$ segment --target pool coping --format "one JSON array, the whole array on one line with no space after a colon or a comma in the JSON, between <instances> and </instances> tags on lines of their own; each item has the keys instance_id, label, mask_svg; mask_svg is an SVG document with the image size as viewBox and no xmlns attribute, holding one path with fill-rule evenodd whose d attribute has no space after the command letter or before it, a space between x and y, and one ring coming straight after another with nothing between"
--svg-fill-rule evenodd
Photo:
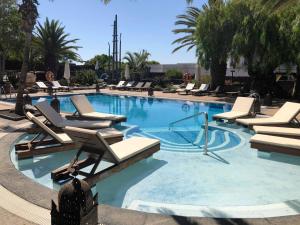
<instances>
[{"instance_id":1,"label":"pool coping","mask_svg":"<svg viewBox=\"0 0 300 225\"><path fill-rule=\"evenodd\" d=\"M15 167L11 161L10 156L10 149L13 143L24 133L22 132L16 132L14 133L8 133L3 137L1 138L0 147L0 159L2 163L0 165L0 182L2 186L14 194L33 204L49 210L51 207L51 199L56 201L57 196L57 192L35 182L29 178L25 176L19 171ZM202 206L197 207L193 206L199 213L199 209L202 213L202 216L211 217L215 217L220 218L220 215L223 215L223 218L230 218L230 211L238 209L241 216L251 214L251 211L264 209L263 206L240 207L226 207L222 207L223 209L227 208L227 213L223 213L221 208L213 208ZM282 211L284 209L276 203L272 208L278 211ZM131 211L126 209L121 209L108 206L111 210L120 210ZM148 213L135 211L138 215L140 213L143 215ZM166 208L171 206L167 204L161 205ZM137 207L137 202L132 202L133 206ZM149 206L157 204L155 203L148 203ZM155 210L150 210L150 212L157 213ZM272 220L272 218L263 218L268 220ZM161 216L162 215L154 214L157 216ZM299 215L295 216L300 219ZM179 208L183 206L175 206ZM11 181L13 177L14 182ZM290 216L283 216L288 218ZM215 211L215 214L211 213ZM262 218L264 215L262 212ZM35 193L39 193L38 195Z\"/></svg>"}]
</instances>

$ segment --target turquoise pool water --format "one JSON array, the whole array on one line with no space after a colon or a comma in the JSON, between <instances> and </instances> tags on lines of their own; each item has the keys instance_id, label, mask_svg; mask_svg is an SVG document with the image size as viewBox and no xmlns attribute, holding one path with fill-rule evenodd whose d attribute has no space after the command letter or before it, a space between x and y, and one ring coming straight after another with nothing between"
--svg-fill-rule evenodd
<instances>
[{"instance_id":1,"label":"turquoise pool water","mask_svg":"<svg viewBox=\"0 0 300 225\"><path fill-rule=\"evenodd\" d=\"M248 130L236 125L229 125L219 124L210 120L214 114L230 110L231 105L152 99L120 96L98 95L88 95L89 99L97 111L127 115L128 121L117 128L122 130L127 138L133 136L142 136L158 138L161 140L161 150L148 159L143 160L128 168L98 183L93 191L99 193L99 202L113 206L149 212L190 216L245 217L278 216L300 213L300 158L281 154L262 154L250 148L248 140L253 135ZM59 185L52 182L50 175L51 171L67 163L74 157L75 151L54 154L16 161L13 149L11 153L11 158L16 167L26 176L45 186L55 189L59 189ZM173 129L169 130L169 123L202 111L209 112L209 156L203 155L204 134L202 117L197 117L177 124ZM62 111L74 112L68 96L60 98ZM109 163L101 163L99 170L107 167Z\"/></svg>"}]
</instances>

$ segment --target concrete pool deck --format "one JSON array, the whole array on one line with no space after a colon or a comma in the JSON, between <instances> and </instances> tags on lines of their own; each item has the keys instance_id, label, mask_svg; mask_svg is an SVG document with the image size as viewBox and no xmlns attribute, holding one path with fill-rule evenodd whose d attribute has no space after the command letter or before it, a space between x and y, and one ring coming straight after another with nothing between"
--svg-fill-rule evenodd
<instances>
[{"instance_id":1,"label":"concrete pool deck","mask_svg":"<svg viewBox=\"0 0 300 225\"><path fill-rule=\"evenodd\" d=\"M9 124L9 131L6 126L2 127L0 135L1 162L0 167L0 183L3 187L0 187L0 208L0 215L4 215L10 219L0 217L1 224L18 224L18 222L23 221L19 224L49 224L50 212L50 199L56 200L57 193L49 189L35 183L15 169L10 160L8 151L10 146L21 133L13 132L16 130L28 125L27 121L12 122L1 119L0 123L5 124ZM300 216L293 216L276 218L260 219L224 219L202 218L190 218L175 216L168 216L144 213L100 205L99 208L99 223L106 224L120 224L124 225L147 224L218 224L291 224L299 224ZM22 209L26 208L27 213L17 208L21 206ZM7 199L9 198L10 204L7 204ZM119 93L125 94L123 91ZM207 101L214 101L209 99ZM111 91L115 93L117 91Z\"/></svg>"}]
</instances>

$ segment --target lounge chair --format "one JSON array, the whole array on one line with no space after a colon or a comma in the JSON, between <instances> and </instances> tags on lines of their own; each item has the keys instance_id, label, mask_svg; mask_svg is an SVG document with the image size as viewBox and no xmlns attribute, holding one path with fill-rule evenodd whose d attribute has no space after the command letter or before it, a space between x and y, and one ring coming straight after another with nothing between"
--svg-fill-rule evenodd
<instances>
[{"instance_id":1,"label":"lounge chair","mask_svg":"<svg viewBox=\"0 0 300 225\"><path fill-rule=\"evenodd\" d=\"M148 91L152 84L152 82L146 82L143 87L142 86L140 90L143 91Z\"/></svg>"},{"instance_id":2,"label":"lounge chair","mask_svg":"<svg viewBox=\"0 0 300 225\"><path fill-rule=\"evenodd\" d=\"M42 130L28 142L23 142L15 145L15 152L19 160L20 159L29 158L36 155L49 154L55 152L65 151L75 148L75 144L72 140L67 134L63 133L57 133L52 130L31 113L29 111L25 114L28 119Z\"/></svg>"},{"instance_id":3,"label":"lounge chair","mask_svg":"<svg viewBox=\"0 0 300 225\"><path fill-rule=\"evenodd\" d=\"M277 136L295 138L300 138L300 128L284 127L265 126L253 126L253 130L258 134L264 134Z\"/></svg>"},{"instance_id":4,"label":"lounge chair","mask_svg":"<svg viewBox=\"0 0 300 225\"><path fill-rule=\"evenodd\" d=\"M45 83L40 81L41 82L36 82L36 83L38 87L38 89L46 91L47 89L48 91L48 86L45 85ZM54 89L52 90L56 90L59 88L55 87L51 87Z\"/></svg>"},{"instance_id":5,"label":"lounge chair","mask_svg":"<svg viewBox=\"0 0 300 225\"><path fill-rule=\"evenodd\" d=\"M58 88L56 89L63 90L70 91L70 87L68 86L63 86L58 82L60 81L52 81L53 87Z\"/></svg>"},{"instance_id":6,"label":"lounge chair","mask_svg":"<svg viewBox=\"0 0 300 225\"><path fill-rule=\"evenodd\" d=\"M58 128L63 128L67 126L71 126L83 128L92 129L98 129L110 127L112 124L112 122L108 120L98 121L93 121L73 120L68 120L64 118L58 113L49 105L47 101L36 103L35 106L42 114L47 120L49 122L53 125Z\"/></svg>"},{"instance_id":7,"label":"lounge chair","mask_svg":"<svg viewBox=\"0 0 300 225\"><path fill-rule=\"evenodd\" d=\"M18 159L30 158L30 157L58 152L67 151L76 148L75 142L65 133L59 133L55 132L31 113L27 111L26 117L37 126L42 130L33 138L28 142L19 143L15 145L16 153ZM110 144L116 143L117 142L122 141L123 137L123 133L113 128L107 128L99 130L99 131L104 139Z\"/></svg>"},{"instance_id":8,"label":"lounge chair","mask_svg":"<svg viewBox=\"0 0 300 225\"><path fill-rule=\"evenodd\" d=\"M132 87L131 90L140 90L144 84L144 82L138 82L136 86Z\"/></svg>"},{"instance_id":9,"label":"lounge chair","mask_svg":"<svg viewBox=\"0 0 300 225\"><path fill-rule=\"evenodd\" d=\"M125 88L126 84L125 86L126 82L127 81L120 81L116 87L114 88L118 89L122 89Z\"/></svg>"},{"instance_id":10,"label":"lounge chair","mask_svg":"<svg viewBox=\"0 0 300 225\"><path fill-rule=\"evenodd\" d=\"M191 94L194 95L200 95L204 93L207 93L209 88L209 84L201 84L199 88L200 89L197 89L191 90Z\"/></svg>"},{"instance_id":11,"label":"lounge chair","mask_svg":"<svg viewBox=\"0 0 300 225\"><path fill-rule=\"evenodd\" d=\"M126 90L128 90L133 87L133 86L135 82L136 81L131 81L127 83L123 89Z\"/></svg>"},{"instance_id":12,"label":"lounge chair","mask_svg":"<svg viewBox=\"0 0 300 225\"><path fill-rule=\"evenodd\" d=\"M237 97L237 98L233 106L231 111L214 115L213 118L214 120L218 120L225 119L229 121L233 121L238 118L250 116L251 110L253 108L254 100L255 100L254 98L244 97Z\"/></svg>"},{"instance_id":13,"label":"lounge chair","mask_svg":"<svg viewBox=\"0 0 300 225\"><path fill-rule=\"evenodd\" d=\"M88 100L85 95L75 95L70 98L72 102L76 109L76 112L72 115L76 115L75 116L78 114L78 116L84 119L91 120L110 120L114 122L126 122L127 118L126 117L122 115L118 115L110 114L106 113L96 112Z\"/></svg>"},{"instance_id":14,"label":"lounge chair","mask_svg":"<svg viewBox=\"0 0 300 225\"><path fill-rule=\"evenodd\" d=\"M195 85L194 83L188 83L186 87L184 88L180 88L175 91L179 94L187 94L194 89Z\"/></svg>"},{"instance_id":15,"label":"lounge chair","mask_svg":"<svg viewBox=\"0 0 300 225\"><path fill-rule=\"evenodd\" d=\"M125 83L125 81L118 81L120 82L116 85L108 85L109 89L115 89L124 85Z\"/></svg>"},{"instance_id":16,"label":"lounge chair","mask_svg":"<svg viewBox=\"0 0 300 225\"><path fill-rule=\"evenodd\" d=\"M283 125L287 125L294 121L299 124L299 122L296 118L300 111L300 103L286 102L272 117L264 118L241 119L237 119L236 122L243 125L247 126L262 125L278 126Z\"/></svg>"},{"instance_id":17,"label":"lounge chair","mask_svg":"<svg viewBox=\"0 0 300 225\"><path fill-rule=\"evenodd\" d=\"M300 140L298 139L274 136L261 134L256 134L250 139L251 147L260 150L258 151L269 152L276 152L280 153L293 155L300 156Z\"/></svg>"},{"instance_id":18,"label":"lounge chair","mask_svg":"<svg viewBox=\"0 0 300 225\"><path fill-rule=\"evenodd\" d=\"M71 161L71 163L62 167L52 171L51 176L55 181L68 179L70 174L76 170L78 174L84 176L86 181L92 186L101 180L139 161L151 156L160 149L160 140L141 137L133 137L117 143L110 145L105 141L100 133L96 131L81 129L70 127L66 127L64 130L75 142L80 144L81 147L77 153L75 159ZM114 164L109 167L97 173L96 170L99 164L103 160ZM86 159L79 161L78 159L82 152L90 153ZM81 170L90 166L93 168L87 172Z\"/></svg>"},{"instance_id":19,"label":"lounge chair","mask_svg":"<svg viewBox=\"0 0 300 225\"><path fill-rule=\"evenodd\" d=\"M223 93L222 86L217 86L215 90L209 91L208 93L212 95L217 96Z\"/></svg>"}]
</instances>

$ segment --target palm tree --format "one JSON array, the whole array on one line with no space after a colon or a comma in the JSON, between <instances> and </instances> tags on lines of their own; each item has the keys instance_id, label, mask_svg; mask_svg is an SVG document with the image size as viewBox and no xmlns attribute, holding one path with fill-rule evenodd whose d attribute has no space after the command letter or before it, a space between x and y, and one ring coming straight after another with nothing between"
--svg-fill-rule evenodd
<instances>
[{"instance_id":1,"label":"palm tree","mask_svg":"<svg viewBox=\"0 0 300 225\"><path fill-rule=\"evenodd\" d=\"M124 60L126 60L130 70L133 73L142 76L145 71L146 72L148 59L151 54L145 50L140 51L142 52L138 52L130 53L132 52L127 52L124 58Z\"/></svg>"},{"instance_id":2,"label":"palm tree","mask_svg":"<svg viewBox=\"0 0 300 225\"><path fill-rule=\"evenodd\" d=\"M80 47L69 44L77 43L75 42L79 39L72 39L68 40L69 34L65 33L65 27L61 26L58 20L54 20L50 21L47 17L43 25L38 23L36 35L33 41L33 46L36 52L38 52L43 60L47 69L51 71L56 75L58 67L58 62L66 58L68 59L77 60L79 56L73 51L78 49Z\"/></svg>"},{"instance_id":3,"label":"palm tree","mask_svg":"<svg viewBox=\"0 0 300 225\"><path fill-rule=\"evenodd\" d=\"M25 35L25 39L23 55L23 61L22 65L20 78L18 88L18 92L16 100L15 111L16 114L22 115L24 114L23 107L23 98L24 90L26 87L26 76L28 71L29 63L29 56L32 37L32 32L36 23L37 17L38 17L38 13L37 9L38 1L36 0L22 0L22 2L19 9L22 19L22 30L24 31Z\"/></svg>"},{"instance_id":4,"label":"palm tree","mask_svg":"<svg viewBox=\"0 0 300 225\"><path fill-rule=\"evenodd\" d=\"M298 4L300 4L300 1L298 0L260 0L260 1L265 7L270 9L274 11L277 11L281 9L284 9L291 6Z\"/></svg>"},{"instance_id":5,"label":"palm tree","mask_svg":"<svg viewBox=\"0 0 300 225\"><path fill-rule=\"evenodd\" d=\"M174 49L173 52L175 52L184 47L187 47L187 51L191 50L192 49L196 46L196 41L195 34L197 23L197 19L199 16L201 12L201 10L195 7L188 7L186 11L186 14L178 15L177 18L178 19L175 23L175 25L182 25L185 27L173 30L174 34L184 34L184 36L179 38L175 40L172 44L179 44L179 46Z\"/></svg>"}]
</instances>

